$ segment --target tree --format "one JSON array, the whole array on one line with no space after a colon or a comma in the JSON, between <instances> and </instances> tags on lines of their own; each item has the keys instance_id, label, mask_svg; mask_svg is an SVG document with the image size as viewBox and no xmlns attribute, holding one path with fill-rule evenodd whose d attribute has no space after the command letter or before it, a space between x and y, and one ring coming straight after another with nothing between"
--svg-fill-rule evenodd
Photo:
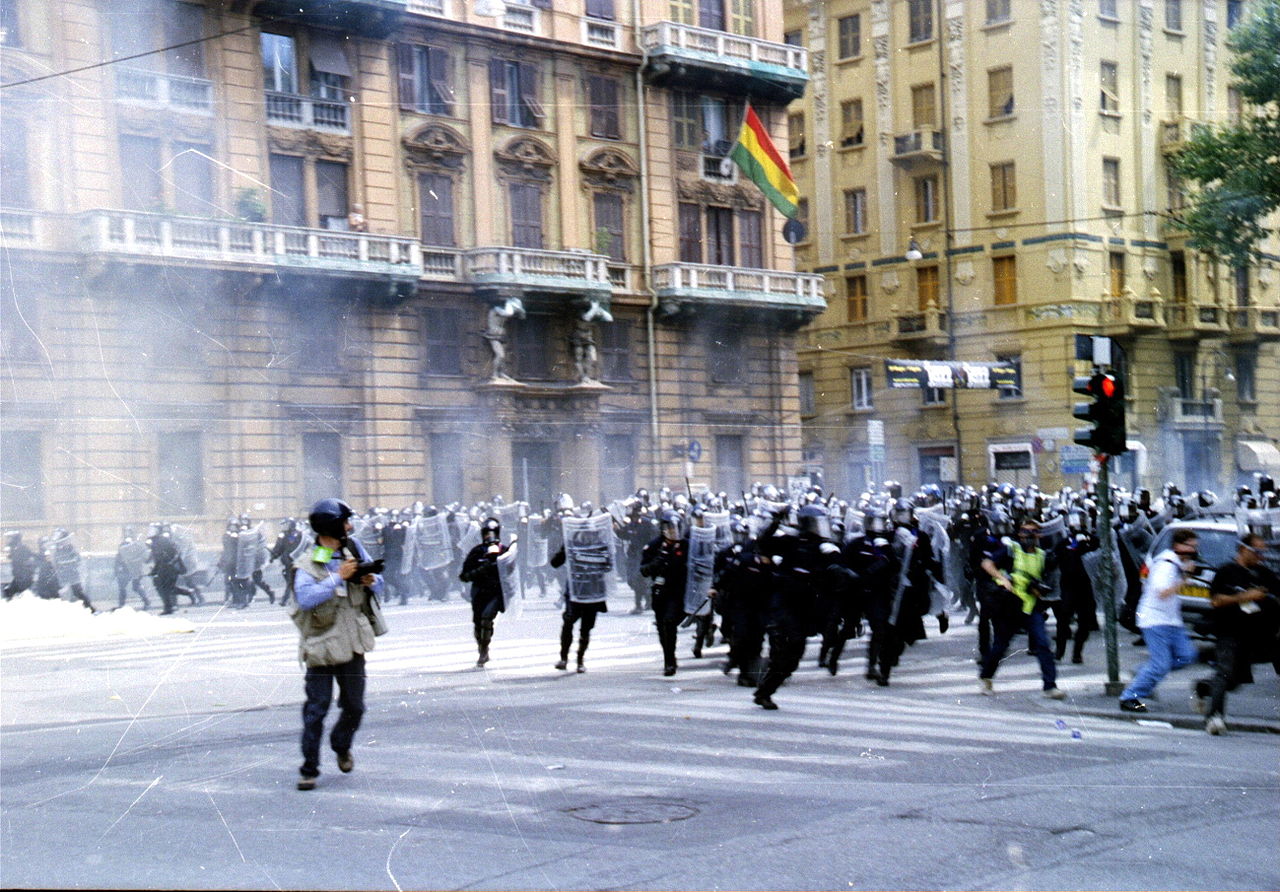
<instances>
[{"instance_id":1,"label":"tree","mask_svg":"<svg viewBox=\"0 0 1280 892\"><path fill-rule=\"evenodd\" d=\"M1262 0L1252 5L1249 18L1235 28L1227 38L1227 47L1235 54L1231 66L1233 83L1246 107L1238 123L1196 127L1184 148L1170 159L1171 168L1180 178L1199 185L1186 210L1174 220L1190 234L1190 245L1237 266L1244 266L1259 255L1259 243L1268 235L1267 218L1280 208L1280 52L1280 0Z\"/></svg>"}]
</instances>

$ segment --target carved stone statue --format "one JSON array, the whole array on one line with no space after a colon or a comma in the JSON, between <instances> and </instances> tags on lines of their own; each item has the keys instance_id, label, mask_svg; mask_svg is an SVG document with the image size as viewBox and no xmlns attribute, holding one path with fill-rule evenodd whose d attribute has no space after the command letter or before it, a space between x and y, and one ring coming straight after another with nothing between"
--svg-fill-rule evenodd
<instances>
[{"instance_id":1,"label":"carved stone statue","mask_svg":"<svg viewBox=\"0 0 1280 892\"><path fill-rule=\"evenodd\" d=\"M571 353L573 357L577 381L583 384L598 384L599 364L594 321L599 320L611 322L613 316L597 301L591 301L587 310L575 320L574 327L570 337Z\"/></svg>"},{"instance_id":2,"label":"carved stone statue","mask_svg":"<svg viewBox=\"0 0 1280 892\"><path fill-rule=\"evenodd\" d=\"M502 303L492 305L487 315L486 327L483 336L490 348L492 355L492 364L491 379L504 380L513 380L508 372L507 354L507 346L508 337L506 329L507 320L513 317L522 318L526 315L522 303L518 298L508 298Z\"/></svg>"}]
</instances>

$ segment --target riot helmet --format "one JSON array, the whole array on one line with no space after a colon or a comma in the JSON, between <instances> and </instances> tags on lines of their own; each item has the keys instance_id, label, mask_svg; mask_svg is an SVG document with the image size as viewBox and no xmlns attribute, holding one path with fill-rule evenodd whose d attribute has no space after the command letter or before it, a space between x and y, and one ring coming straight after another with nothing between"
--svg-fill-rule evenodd
<instances>
[{"instance_id":1,"label":"riot helmet","mask_svg":"<svg viewBox=\"0 0 1280 892\"><path fill-rule=\"evenodd\" d=\"M679 514L675 511L671 509L667 509L660 512L659 517L659 526L661 535L668 540L674 541L680 537L680 531L681 523Z\"/></svg>"},{"instance_id":2,"label":"riot helmet","mask_svg":"<svg viewBox=\"0 0 1280 892\"><path fill-rule=\"evenodd\" d=\"M340 540L346 537L346 521L355 514L348 504L337 498L326 498L318 501L313 507L309 515L308 520L311 527L316 534L326 536Z\"/></svg>"},{"instance_id":3,"label":"riot helmet","mask_svg":"<svg viewBox=\"0 0 1280 892\"><path fill-rule=\"evenodd\" d=\"M866 513L865 522L865 529L867 537L882 537L888 533L890 529L890 524L887 516L880 508L874 508Z\"/></svg>"},{"instance_id":4,"label":"riot helmet","mask_svg":"<svg viewBox=\"0 0 1280 892\"><path fill-rule=\"evenodd\" d=\"M562 492L558 498L556 504L556 511L561 514L566 514L572 512L575 506L572 497L566 492Z\"/></svg>"},{"instance_id":5,"label":"riot helmet","mask_svg":"<svg viewBox=\"0 0 1280 892\"><path fill-rule=\"evenodd\" d=\"M892 521L895 526L905 527L914 525L915 516L914 507L911 501L905 498L897 498L893 505L892 512Z\"/></svg>"},{"instance_id":6,"label":"riot helmet","mask_svg":"<svg viewBox=\"0 0 1280 892\"><path fill-rule=\"evenodd\" d=\"M480 529L482 541L487 544L497 542L501 539L501 522L495 517L489 517L482 522Z\"/></svg>"},{"instance_id":7,"label":"riot helmet","mask_svg":"<svg viewBox=\"0 0 1280 892\"><path fill-rule=\"evenodd\" d=\"M810 503L799 508L797 512L797 526L802 534L827 539L831 538L831 529L830 518L825 509L816 504Z\"/></svg>"},{"instance_id":8,"label":"riot helmet","mask_svg":"<svg viewBox=\"0 0 1280 892\"><path fill-rule=\"evenodd\" d=\"M744 519L738 518L731 523L731 532L734 543L740 545L745 545L751 540L751 529L749 524Z\"/></svg>"}]
</instances>

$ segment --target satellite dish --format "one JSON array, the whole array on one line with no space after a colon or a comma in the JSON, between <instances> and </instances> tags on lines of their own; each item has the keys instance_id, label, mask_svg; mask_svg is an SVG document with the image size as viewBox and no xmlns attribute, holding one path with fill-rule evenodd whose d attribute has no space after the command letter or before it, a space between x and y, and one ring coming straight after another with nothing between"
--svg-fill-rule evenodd
<instances>
[{"instance_id":1,"label":"satellite dish","mask_svg":"<svg viewBox=\"0 0 1280 892\"><path fill-rule=\"evenodd\" d=\"M807 233L805 225L796 219L788 219L782 229L782 234L785 241L789 244L794 245L804 240Z\"/></svg>"}]
</instances>

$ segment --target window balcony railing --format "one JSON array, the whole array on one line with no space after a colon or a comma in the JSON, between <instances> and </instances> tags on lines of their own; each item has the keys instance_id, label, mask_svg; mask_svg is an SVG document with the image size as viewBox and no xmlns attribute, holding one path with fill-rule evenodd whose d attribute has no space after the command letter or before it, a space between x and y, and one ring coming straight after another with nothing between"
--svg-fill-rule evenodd
<instances>
[{"instance_id":1,"label":"window balcony railing","mask_svg":"<svg viewBox=\"0 0 1280 892\"><path fill-rule=\"evenodd\" d=\"M213 109L213 86L211 80L131 68L121 68L116 75L117 97L122 101L170 108L199 113L211 113Z\"/></svg>"},{"instance_id":2,"label":"window balcony railing","mask_svg":"<svg viewBox=\"0 0 1280 892\"><path fill-rule=\"evenodd\" d=\"M554 291L592 292L609 293L613 287L608 268L608 256L584 251L564 251L494 246L470 249L463 252L463 270L465 278L476 284L505 284L535 292Z\"/></svg>"},{"instance_id":3,"label":"window balcony railing","mask_svg":"<svg viewBox=\"0 0 1280 892\"><path fill-rule=\"evenodd\" d=\"M1228 331L1224 311L1219 306L1184 302L1167 303L1165 309L1168 338L1175 340L1191 340Z\"/></svg>"},{"instance_id":4,"label":"window balcony railing","mask_svg":"<svg viewBox=\"0 0 1280 892\"><path fill-rule=\"evenodd\" d=\"M394 236L293 227L268 224L174 216L128 211L99 210L80 214L81 236L85 250L98 254L305 269L330 274L390 274L397 278L419 278L422 273L422 254L415 239Z\"/></svg>"},{"instance_id":5,"label":"window balcony railing","mask_svg":"<svg viewBox=\"0 0 1280 892\"><path fill-rule=\"evenodd\" d=\"M1262 340L1272 340L1280 338L1280 309L1251 306L1230 308L1226 312L1230 337L1234 343L1247 343Z\"/></svg>"},{"instance_id":6,"label":"window balcony railing","mask_svg":"<svg viewBox=\"0 0 1280 892\"><path fill-rule=\"evenodd\" d=\"M345 133L350 133L350 118L349 105L345 102L321 99L295 94L266 91L266 113L268 122L277 125Z\"/></svg>"},{"instance_id":7,"label":"window balcony railing","mask_svg":"<svg viewBox=\"0 0 1280 892\"><path fill-rule=\"evenodd\" d=\"M941 160L945 149L945 137L940 129L925 128L895 135L893 161Z\"/></svg>"},{"instance_id":8,"label":"window balcony railing","mask_svg":"<svg viewBox=\"0 0 1280 892\"><path fill-rule=\"evenodd\" d=\"M1121 295L1102 294L1099 305L1102 320L1113 336L1122 335L1138 329L1154 329L1162 327L1164 323L1164 299L1157 294L1142 296L1135 294L1132 289L1126 287Z\"/></svg>"},{"instance_id":9,"label":"window balcony railing","mask_svg":"<svg viewBox=\"0 0 1280 892\"><path fill-rule=\"evenodd\" d=\"M640 41L649 58L648 74L655 83L669 82L673 85L693 87L701 86L746 90L755 94L782 101L801 98L807 80L808 50L804 47L668 21L664 21L641 28Z\"/></svg>"},{"instance_id":10,"label":"window balcony railing","mask_svg":"<svg viewBox=\"0 0 1280 892\"><path fill-rule=\"evenodd\" d=\"M893 321L894 326L892 340L902 344L918 344L923 343L934 345L945 343L948 339L948 316L945 310L931 306L922 311L899 315Z\"/></svg>"},{"instance_id":11,"label":"window balcony railing","mask_svg":"<svg viewBox=\"0 0 1280 892\"><path fill-rule=\"evenodd\" d=\"M34 210L10 208L0 208L0 248L5 250L24 249L54 250L61 247L59 236L64 228L58 224L59 218L54 215Z\"/></svg>"},{"instance_id":12,"label":"window balcony railing","mask_svg":"<svg viewBox=\"0 0 1280 892\"><path fill-rule=\"evenodd\" d=\"M677 313L688 304L722 305L790 311L810 318L826 308L821 275L764 269L685 263L671 263L656 266L653 270L653 284L669 316Z\"/></svg>"}]
</instances>

